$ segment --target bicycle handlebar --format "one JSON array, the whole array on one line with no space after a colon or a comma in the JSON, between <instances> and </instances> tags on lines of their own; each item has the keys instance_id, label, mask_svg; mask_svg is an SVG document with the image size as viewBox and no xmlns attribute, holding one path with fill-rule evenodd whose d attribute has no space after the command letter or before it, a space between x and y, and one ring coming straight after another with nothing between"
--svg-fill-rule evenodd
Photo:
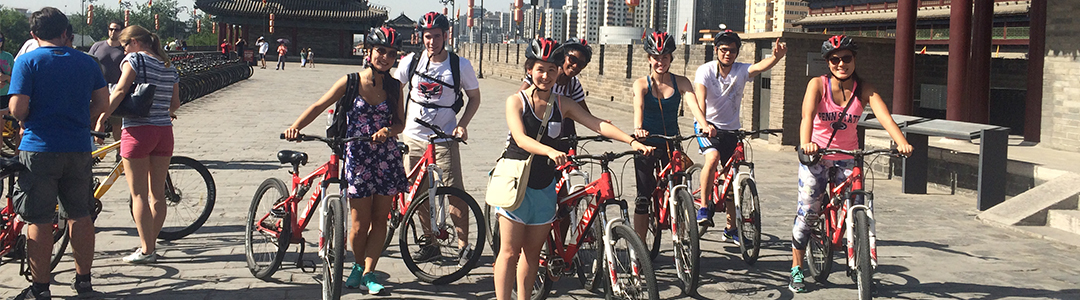
<instances>
[{"instance_id":1,"label":"bicycle handlebar","mask_svg":"<svg viewBox=\"0 0 1080 300\"><path fill-rule=\"evenodd\" d=\"M612 142L612 139L602 136L597 135L595 136L584 136L570 135L572 136L560 137L555 140L562 141L587 141L608 142Z\"/></svg>"},{"instance_id":2,"label":"bicycle handlebar","mask_svg":"<svg viewBox=\"0 0 1080 300\"><path fill-rule=\"evenodd\" d=\"M703 135L698 134L686 136L678 135L670 136L666 135L654 134L650 134L644 137L638 137L634 135L630 135L635 139L640 138L658 138L670 141L683 141L695 138Z\"/></svg>"},{"instance_id":3,"label":"bicycle handlebar","mask_svg":"<svg viewBox=\"0 0 1080 300\"><path fill-rule=\"evenodd\" d=\"M418 118L414 118L415 122L422 126L432 130L437 138L451 139L455 141L460 142L467 145L464 139L448 134L439 127L439 126L431 124Z\"/></svg>"},{"instance_id":4,"label":"bicycle handlebar","mask_svg":"<svg viewBox=\"0 0 1080 300\"><path fill-rule=\"evenodd\" d=\"M288 140L290 141L321 141L328 144L332 146L337 145L342 145L349 142L360 140L373 140L372 136L368 135L356 136L342 139L334 138L328 138L316 135L298 134L296 139ZM283 132L278 138L287 140Z\"/></svg>"},{"instance_id":5,"label":"bicycle handlebar","mask_svg":"<svg viewBox=\"0 0 1080 300\"><path fill-rule=\"evenodd\" d=\"M111 133L95 131L90 131L90 134L95 137L103 138L107 138L111 136Z\"/></svg>"},{"instance_id":6,"label":"bicycle handlebar","mask_svg":"<svg viewBox=\"0 0 1080 300\"><path fill-rule=\"evenodd\" d=\"M885 149L865 150L859 149L853 150L831 149L821 149L816 152L820 155L843 154L850 155L856 157L861 157L879 154L886 154L890 156L897 157L902 157L898 150L892 149Z\"/></svg>"},{"instance_id":7,"label":"bicycle handlebar","mask_svg":"<svg viewBox=\"0 0 1080 300\"><path fill-rule=\"evenodd\" d=\"M580 154L567 157L573 161L579 164L587 160L591 160L603 162L610 162L621 158L630 155L640 155L639 151L633 150L621 152L620 153L606 152L598 155L588 154Z\"/></svg>"}]
</instances>

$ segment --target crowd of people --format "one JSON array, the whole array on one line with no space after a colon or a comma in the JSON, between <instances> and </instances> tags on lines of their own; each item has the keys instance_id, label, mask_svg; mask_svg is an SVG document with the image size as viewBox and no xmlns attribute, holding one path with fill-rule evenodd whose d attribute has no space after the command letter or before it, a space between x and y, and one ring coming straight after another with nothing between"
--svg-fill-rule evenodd
<instances>
[{"instance_id":1,"label":"crowd of people","mask_svg":"<svg viewBox=\"0 0 1080 300\"><path fill-rule=\"evenodd\" d=\"M27 250L33 281L16 299L49 299L50 291L49 252L55 213L68 220L77 273L71 287L82 297L99 296L90 281L95 242L90 195L92 156L91 130L103 131L112 126L121 142L120 154L133 200L133 213L141 244L121 260L131 263L155 263L156 239L166 215L162 189L173 148L172 121L179 104L178 77L157 35L140 26L124 26L119 20L108 23L109 39L93 44L88 55L71 48L71 26L65 14L50 6L30 15L30 28L36 47L13 59L10 53L0 52L0 92L24 130L18 158L28 169L19 175L15 200L17 212L29 225ZM633 82L634 130L625 131L589 111L582 81L577 77L592 59L592 48L581 38L560 42L546 38L533 39L527 48L522 87L505 99L505 116L510 136L502 158L534 160L521 205L511 209L497 209L501 242L494 264L494 288L497 299L511 299L516 287L518 299L529 299L535 277L514 275L536 273L542 248L556 215L556 166L566 163L569 145L556 139L576 134L576 123L642 153L635 161L637 190L634 229L644 238L656 165L666 163L674 146L663 140L643 138L651 134L680 135L677 110L681 105L691 112L700 150L706 157L700 181L706 196L716 167L734 153L737 137L726 132L739 129L743 86L784 59L788 48L779 38L773 44L771 56L753 64L736 62L743 42L737 34L727 29L715 35L715 60L698 67L693 81L670 70L677 43L667 32L654 32L643 38L649 74ZM373 28L365 38L366 66L358 74L342 76L319 100L308 107L282 134L292 140L330 106L348 100L347 136L371 136L373 140L349 142L345 148L344 170L350 219L348 238L355 262L344 285L379 295L385 287L375 273L387 231L386 219L393 196L407 189L405 167L422 158L432 131L414 120L434 124L465 141L481 101L480 84L470 62L446 49L450 23L444 15L431 11L418 20L424 51L403 56L399 67L392 71L401 50L401 36L390 27ZM835 114L860 115L868 104L904 155L913 150L889 116L886 106L872 84L860 80L855 70L857 45L850 37L834 36L823 43L821 56L828 62L828 72L807 83L800 127L800 151L811 155L824 148L856 149L855 118L832 118ZM842 180L854 166L851 157L825 156L817 165L799 165L799 193L792 232L792 266L788 288L795 292L805 291L801 266L809 233L808 219L816 218L824 188L829 180ZM455 140L435 140L436 164L446 172L441 178L443 186L463 188L461 152ZM137 82L157 86L148 115L110 118ZM462 200L450 197L450 211L458 238L458 251L462 260L481 245L469 245L467 208ZM723 237L739 243L729 204ZM255 43L263 69L270 44L261 36ZM698 223L712 223L713 207L698 210ZM422 246L414 256L418 260L439 254L437 249ZM284 69L287 44L278 43L278 69ZM311 47L301 51L303 66L313 66ZM232 43L240 52L247 44L242 40L221 43L224 54ZM351 83L359 91L354 99L343 99ZM828 178L830 166L846 170ZM398 149L399 140L409 147L405 154Z\"/></svg>"}]
</instances>

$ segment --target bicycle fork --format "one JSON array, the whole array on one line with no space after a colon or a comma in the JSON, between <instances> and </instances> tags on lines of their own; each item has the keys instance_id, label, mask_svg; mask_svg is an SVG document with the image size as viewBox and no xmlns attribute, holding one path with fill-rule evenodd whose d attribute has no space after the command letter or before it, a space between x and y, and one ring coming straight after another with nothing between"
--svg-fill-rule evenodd
<instances>
[{"instance_id":1,"label":"bicycle fork","mask_svg":"<svg viewBox=\"0 0 1080 300\"><path fill-rule=\"evenodd\" d=\"M618 282L618 278L615 271L616 267L615 264L616 260L614 252L614 245L615 241L611 239L612 233L612 229L616 226L625 223L625 219L628 215L626 202L619 200L622 202L614 203L619 205L621 209L623 217L621 218L617 217L607 221L605 224L603 237L604 245L605 260L608 266L608 270L609 284L614 295L622 295L621 298L627 298L627 293ZM634 278L638 277L640 273L640 268L637 261L634 259L635 255L633 247L628 247L628 256L630 260L631 273ZM605 219L606 212L601 209L601 219ZM637 238L635 235L627 238Z\"/></svg>"},{"instance_id":2,"label":"bicycle fork","mask_svg":"<svg viewBox=\"0 0 1080 300\"><path fill-rule=\"evenodd\" d=\"M428 169L431 171L429 179L428 193L429 207L429 214L431 214L429 220L432 233L437 239L446 239L449 233L444 231L442 225L446 223L446 217L449 212L446 202L446 197L437 197L437 190L441 185L443 174L443 170L433 163L428 165Z\"/></svg>"},{"instance_id":3,"label":"bicycle fork","mask_svg":"<svg viewBox=\"0 0 1080 300\"><path fill-rule=\"evenodd\" d=\"M851 205L845 218L845 225L847 229L844 233L846 242L848 260L847 261L848 265L851 270L857 270L858 265L867 262L860 262L855 260L854 235L854 216L856 211L864 211L867 216L868 241L871 253L871 267L875 269L878 265L877 261L876 250L875 220L872 207L873 197L872 193L861 191L854 191L849 199L860 197L864 199L863 204L857 204Z\"/></svg>"}]
</instances>

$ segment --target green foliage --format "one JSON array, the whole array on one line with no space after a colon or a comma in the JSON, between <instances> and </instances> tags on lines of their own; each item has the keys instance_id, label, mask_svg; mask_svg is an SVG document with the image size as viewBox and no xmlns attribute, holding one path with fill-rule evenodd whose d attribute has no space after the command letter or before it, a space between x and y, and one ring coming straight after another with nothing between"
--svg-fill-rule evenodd
<instances>
[{"instance_id":1,"label":"green foliage","mask_svg":"<svg viewBox=\"0 0 1080 300\"><path fill-rule=\"evenodd\" d=\"M176 0L158 0L153 2L152 6L146 7L145 3L129 2L135 5L129 5L131 11L129 15L128 25L138 25L158 34L163 45L172 39L181 39L187 37L193 30L194 23L181 21L179 17L183 14L191 14L189 8L180 6ZM112 8L95 6L93 14L93 24L87 25L85 13L72 14L68 16L73 26L75 33L89 35L95 40L102 40L108 37L107 28L110 21L114 20L123 21L125 8ZM155 29L154 15L157 14L159 27Z\"/></svg>"},{"instance_id":2,"label":"green foliage","mask_svg":"<svg viewBox=\"0 0 1080 300\"><path fill-rule=\"evenodd\" d=\"M26 40L30 39L28 18L23 14L13 9L4 7L0 4L0 31L3 32L5 40L2 50L10 53L14 55Z\"/></svg>"},{"instance_id":3,"label":"green foliage","mask_svg":"<svg viewBox=\"0 0 1080 300\"><path fill-rule=\"evenodd\" d=\"M194 27L198 24L193 19L190 23L190 31L192 34L188 37L187 42L189 46L214 46L219 45L217 38L219 38L212 28L213 20L205 14L201 16L201 32L198 32Z\"/></svg>"}]
</instances>

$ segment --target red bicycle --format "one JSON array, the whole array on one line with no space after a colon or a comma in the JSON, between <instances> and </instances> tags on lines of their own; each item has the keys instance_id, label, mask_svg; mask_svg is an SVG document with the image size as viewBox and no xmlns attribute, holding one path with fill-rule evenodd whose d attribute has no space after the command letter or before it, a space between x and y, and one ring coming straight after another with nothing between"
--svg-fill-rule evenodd
<instances>
[{"instance_id":1,"label":"red bicycle","mask_svg":"<svg viewBox=\"0 0 1080 300\"><path fill-rule=\"evenodd\" d=\"M694 199L687 185L697 178L687 175L688 166L683 163L689 161L682 149L681 142L697 136L670 136L651 134L643 138L657 138L669 141L672 147L668 164L655 170L657 185L652 194L652 205L650 205L648 229L645 239L650 251L650 256L653 260L659 255L663 229L670 229L672 241L674 245L674 256L677 275L683 286L684 294L695 295L700 271L700 245Z\"/></svg>"},{"instance_id":2,"label":"red bicycle","mask_svg":"<svg viewBox=\"0 0 1080 300\"><path fill-rule=\"evenodd\" d=\"M871 229L874 223L873 210L873 192L864 190L865 177L863 171L864 157L879 154L885 154L895 157L901 157L898 151L893 149L861 150L822 149L818 151L818 155L842 154L853 156L855 163L850 174L841 184L829 180L826 198L829 201L822 201L822 208L819 218L813 223L806 258L809 273L819 282L825 282L830 274L834 258L832 253L838 250L845 251L848 267L847 274L858 285L859 299L871 299L873 287L872 276L877 264L875 243L871 242ZM834 178L841 169L834 167L829 169L828 178Z\"/></svg>"},{"instance_id":3,"label":"red bicycle","mask_svg":"<svg viewBox=\"0 0 1080 300\"><path fill-rule=\"evenodd\" d=\"M413 181L408 191L395 196L389 216L387 236L383 248L390 245L395 230L402 228L398 238L401 257L408 269L422 281L439 285L453 282L467 275L476 265L482 254L482 246L485 242L487 226L480 208L473 197L462 189L442 185L443 170L435 164L435 139L446 139L465 144L463 139L448 134L435 125L416 119L417 123L432 130L434 134L428 137L428 144L423 156L411 169L407 176ZM398 143L404 154L408 152L404 144ZM468 211L457 211L459 207L468 206ZM457 205L452 201L460 201Z\"/></svg>"},{"instance_id":4,"label":"red bicycle","mask_svg":"<svg viewBox=\"0 0 1080 300\"><path fill-rule=\"evenodd\" d=\"M738 232L738 244L742 258L748 264L754 264L759 257L761 238L760 204L757 190L753 163L748 158L748 153L752 153L746 143L749 137L759 134L772 134L781 133L782 129L762 129L753 131L735 130L719 130L723 132L733 134L737 137L737 144L734 152L722 168L717 168L712 184L712 190L711 195L701 195L701 188L699 182L702 165L696 164L686 171L692 193L697 196L695 203L697 209L707 208L708 218L703 222L699 222L698 232L702 237L711 225L711 220L715 211L726 212L726 199L733 199L735 207L736 228Z\"/></svg>"},{"instance_id":5,"label":"red bicycle","mask_svg":"<svg viewBox=\"0 0 1080 300\"><path fill-rule=\"evenodd\" d=\"M290 244L300 244L296 266L305 271L315 267L303 260L305 241L302 234L318 207L320 224L319 229L318 253L322 261L322 283L323 299L339 299L341 295L343 268L345 257L345 231L346 224L345 211L347 207L340 193L331 190L331 184L344 184L340 178L340 159L346 143L359 140L370 140L371 136L360 136L341 139L300 134L296 139L300 141L323 141L333 150L328 161L303 178L299 177L299 166L306 165L309 157L306 153L288 150L279 151L277 157L282 164L291 164L293 169L289 171L292 179L291 189L287 188L284 182L272 177L265 180L257 189L248 212L245 235L245 251L249 270L256 277L265 280L274 274L279 267ZM317 178L319 180L303 213L299 213L298 206Z\"/></svg>"}]
</instances>

